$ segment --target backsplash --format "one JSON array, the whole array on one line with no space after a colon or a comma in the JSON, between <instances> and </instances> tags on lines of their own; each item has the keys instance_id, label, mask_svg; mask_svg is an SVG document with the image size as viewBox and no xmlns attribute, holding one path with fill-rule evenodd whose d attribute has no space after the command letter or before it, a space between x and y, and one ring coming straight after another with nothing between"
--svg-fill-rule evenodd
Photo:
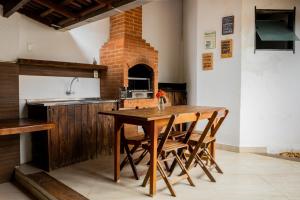
<instances>
[{"instance_id":1,"label":"backsplash","mask_svg":"<svg viewBox=\"0 0 300 200\"><path fill-rule=\"evenodd\" d=\"M66 91L69 89L71 81L75 77L58 77L38 76L34 76L21 75L19 78L19 85L20 113L20 117L26 117L27 113L25 109L26 99L51 99L79 98L96 97L100 97L100 79L92 78L79 78L79 81L74 81L72 89L75 93L71 95L66 95Z\"/></svg>"}]
</instances>

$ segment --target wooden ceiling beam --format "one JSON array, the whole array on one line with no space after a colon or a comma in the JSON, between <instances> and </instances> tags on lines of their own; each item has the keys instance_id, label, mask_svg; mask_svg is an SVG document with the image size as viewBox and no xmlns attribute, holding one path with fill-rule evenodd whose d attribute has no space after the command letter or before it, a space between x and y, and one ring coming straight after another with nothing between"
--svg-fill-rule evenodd
<instances>
[{"instance_id":1,"label":"wooden ceiling beam","mask_svg":"<svg viewBox=\"0 0 300 200\"><path fill-rule=\"evenodd\" d=\"M84 24L88 22L95 21L98 17L105 16L107 15L103 13L109 12L118 7L135 1L137 0L63 0L59 1L47 0L0 0L0 4L2 1L3 9L3 14L6 18L11 15L17 11L36 21L56 29L64 29L73 28L73 25L79 23ZM53 12L54 12L51 16L45 17L48 15Z\"/></svg>"},{"instance_id":2,"label":"wooden ceiling beam","mask_svg":"<svg viewBox=\"0 0 300 200\"><path fill-rule=\"evenodd\" d=\"M104 1L96 0L96 3L99 5L94 6L90 6L92 7L85 9L87 10L84 10L79 13L80 17L83 17L89 14L105 7L111 8L110 7L112 0L105 1L105 4ZM66 24L71 23L73 23L71 22L75 20L68 18L70 19L67 19L63 20L58 23L59 26L64 26Z\"/></svg>"},{"instance_id":3,"label":"wooden ceiling beam","mask_svg":"<svg viewBox=\"0 0 300 200\"><path fill-rule=\"evenodd\" d=\"M32 0L8 0L10 1L6 1L6 2L3 6L3 16L8 18L9 17L16 12L26 4Z\"/></svg>"},{"instance_id":4,"label":"wooden ceiling beam","mask_svg":"<svg viewBox=\"0 0 300 200\"><path fill-rule=\"evenodd\" d=\"M113 0L95 0L95 2L97 2L99 4L106 4L107 7L110 8L112 7Z\"/></svg>"},{"instance_id":5,"label":"wooden ceiling beam","mask_svg":"<svg viewBox=\"0 0 300 200\"><path fill-rule=\"evenodd\" d=\"M62 5L67 5L73 2L75 0L64 0L62 3Z\"/></svg>"},{"instance_id":6,"label":"wooden ceiling beam","mask_svg":"<svg viewBox=\"0 0 300 200\"><path fill-rule=\"evenodd\" d=\"M39 17L39 15L35 15L35 14L27 10L23 9L19 11L22 15L23 14L28 17L43 24L47 26L53 27L51 21L48 20L44 18Z\"/></svg>"},{"instance_id":7,"label":"wooden ceiling beam","mask_svg":"<svg viewBox=\"0 0 300 200\"><path fill-rule=\"evenodd\" d=\"M55 9L50 9L52 8L48 9L39 15L42 17L45 17L55 11L53 10ZM61 3L62 7L63 5L67 5L71 3L73 3L71 2L75 0L65 0Z\"/></svg>"},{"instance_id":8,"label":"wooden ceiling beam","mask_svg":"<svg viewBox=\"0 0 300 200\"><path fill-rule=\"evenodd\" d=\"M83 8L82 7L82 5L74 1L73 0L70 4L73 6L78 8L79 9Z\"/></svg>"},{"instance_id":9,"label":"wooden ceiling beam","mask_svg":"<svg viewBox=\"0 0 300 200\"><path fill-rule=\"evenodd\" d=\"M113 0L105 0L99 1L101 0L95 0L98 2L102 2L106 4L106 6L102 8L96 10L92 12L86 14L76 19L70 20L72 19L68 19L60 21L58 24L61 27L57 29L62 29L77 23L87 20L96 16L102 14L120 6L124 5L132 2L136 0L123 0L116 2Z\"/></svg>"},{"instance_id":10,"label":"wooden ceiling beam","mask_svg":"<svg viewBox=\"0 0 300 200\"><path fill-rule=\"evenodd\" d=\"M87 6L93 2L90 2L82 0L78 0L80 3L86 6Z\"/></svg>"},{"instance_id":11,"label":"wooden ceiling beam","mask_svg":"<svg viewBox=\"0 0 300 200\"><path fill-rule=\"evenodd\" d=\"M66 10L63 6L56 4L49 0L33 0L33 1L42 5L49 8L49 9L53 9L54 11L59 13L67 17L75 19L79 17L75 14Z\"/></svg>"},{"instance_id":12,"label":"wooden ceiling beam","mask_svg":"<svg viewBox=\"0 0 300 200\"><path fill-rule=\"evenodd\" d=\"M45 17L50 14L55 10L51 9L48 9L39 15L41 16L39 17Z\"/></svg>"},{"instance_id":13,"label":"wooden ceiling beam","mask_svg":"<svg viewBox=\"0 0 300 200\"><path fill-rule=\"evenodd\" d=\"M74 20L70 18L68 18L63 20L62 20L57 23L60 28L61 28L66 24L73 22Z\"/></svg>"},{"instance_id":14,"label":"wooden ceiling beam","mask_svg":"<svg viewBox=\"0 0 300 200\"><path fill-rule=\"evenodd\" d=\"M79 15L82 16L86 15L97 10L106 7L104 6L108 6L104 3L99 3L98 5L92 6L82 11L81 11Z\"/></svg>"}]
</instances>

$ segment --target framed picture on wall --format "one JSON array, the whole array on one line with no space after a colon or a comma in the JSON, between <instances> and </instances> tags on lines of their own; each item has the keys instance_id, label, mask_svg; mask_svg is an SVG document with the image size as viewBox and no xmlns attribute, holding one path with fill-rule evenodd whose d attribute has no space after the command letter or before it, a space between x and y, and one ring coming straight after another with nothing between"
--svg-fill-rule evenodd
<instances>
[{"instance_id":1,"label":"framed picture on wall","mask_svg":"<svg viewBox=\"0 0 300 200\"><path fill-rule=\"evenodd\" d=\"M205 49L215 49L216 47L216 31L212 31L214 32L206 32L204 33L205 45Z\"/></svg>"},{"instance_id":2,"label":"framed picture on wall","mask_svg":"<svg viewBox=\"0 0 300 200\"><path fill-rule=\"evenodd\" d=\"M213 70L213 53L203 53L202 55L202 59L203 71L212 70Z\"/></svg>"},{"instance_id":3,"label":"framed picture on wall","mask_svg":"<svg viewBox=\"0 0 300 200\"><path fill-rule=\"evenodd\" d=\"M233 34L234 32L234 16L225 16L227 17L223 17L222 20L222 35L226 35Z\"/></svg>"},{"instance_id":4,"label":"framed picture on wall","mask_svg":"<svg viewBox=\"0 0 300 200\"><path fill-rule=\"evenodd\" d=\"M232 39L228 39L226 40L222 40L221 43L221 58L230 58L232 57L233 47L233 41Z\"/></svg>"}]
</instances>

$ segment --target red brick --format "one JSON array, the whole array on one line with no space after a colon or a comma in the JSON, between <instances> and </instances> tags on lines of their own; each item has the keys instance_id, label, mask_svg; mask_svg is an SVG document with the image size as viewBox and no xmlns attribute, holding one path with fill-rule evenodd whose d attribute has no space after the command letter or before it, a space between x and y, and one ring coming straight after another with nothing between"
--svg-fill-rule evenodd
<instances>
[{"instance_id":1,"label":"red brick","mask_svg":"<svg viewBox=\"0 0 300 200\"><path fill-rule=\"evenodd\" d=\"M101 47L100 55L101 64L109 66L107 73L101 74L101 98L119 98L119 88L128 85L128 69L137 64L145 64L149 66L153 69L154 75L153 79L154 83L154 92L156 93L158 89L158 52L148 43L142 38L142 7L139 7L115 16L110 17L110 40ZM124 107L133 107L137 106L144 107L154 106L158 103L154 97L153 99L141 100L127 100L121 102Z\"/></svg>"}]
</instances>

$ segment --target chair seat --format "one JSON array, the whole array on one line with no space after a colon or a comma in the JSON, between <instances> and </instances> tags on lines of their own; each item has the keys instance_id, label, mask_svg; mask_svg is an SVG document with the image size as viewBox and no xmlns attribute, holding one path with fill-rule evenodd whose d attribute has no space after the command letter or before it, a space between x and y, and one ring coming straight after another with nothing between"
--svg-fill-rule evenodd
<instances>
[{"instance_id":1,"label":"chair seat","mask_svg":"<svg viewBox=\"0 0 300 200\"><path fill-rule=\"evenodd\" d=\"M140 133L140 134L133 136L127 137L126 139L128 144L137 144L137 143L141 144L148 143L149 139L147 136L146 138L144 133Z\"/></svg>"},{"instance_id":2,"label":"chair seat","mask_svg":"<svg viewBox=\"0 0 300 200\"><path fill-rule=\"evenodd\" d=\"M170 139L183 139L185 137L186 133L186 131L183 132L179 131L172 131L171 134ZM193 132L190 137L190 141L194 143L199 141L197 140L199 140L201 135L203 132L204 131L193 131ZM203 143L207 144L215 141L217 139L214 137L209 137L210 133L209 132L205 138Z\"/></svg>"},{"instance_id":3,"label":"chair seat","mask_svg":"<svg viewBox=\"0 0 300 200\"><path fill-rule=\"evenodd\" d=\"M167 140L162 150L164 152L169 152L175 150L181 149L183 148L187 148L188 146L188 144L185 144L179 141ZM143 143L142 148L149 150L150 146L149 143L148 144L144 144Z\"/></svg>"},{"instance_id":4,"label":"chair seat","mask_svg":"<svg viewBox=\"0 0 300 200\"><path fill-rule=\"evenodd\" d=\"M173 131L170 133L170 137L169 138L174 140L182 138L186 135L186 132L178 131Z\"/></svg>"},{"instance_id":5,"label":"chair seat","mask_svg":"<svg viewBox=\"0 0 300 200\"><path fill-rule=\"evenodd\" d=\"M201 136L201 133L203 132L198 131L197 132L193 132L190 137L189 142L190 144L195 145L196 145L199 140ZM214 137L210 137L212 136L207 135L204 140L203 143L204 144L208 144L213 142L217 139Z\"/></svg>"},{"instance_id":6,"label":"chair seat","mask_svg":"<svg viewBox=\"0 0 300 200\"><path fill-rule=\"evenodd\" d=\"M167 140L162 150L162 151L166 152L170 152L171 151L180 149L185 148L189 147L188 146L188 144L185 144L179 141Z\"/></svg>"}]
</instances>

